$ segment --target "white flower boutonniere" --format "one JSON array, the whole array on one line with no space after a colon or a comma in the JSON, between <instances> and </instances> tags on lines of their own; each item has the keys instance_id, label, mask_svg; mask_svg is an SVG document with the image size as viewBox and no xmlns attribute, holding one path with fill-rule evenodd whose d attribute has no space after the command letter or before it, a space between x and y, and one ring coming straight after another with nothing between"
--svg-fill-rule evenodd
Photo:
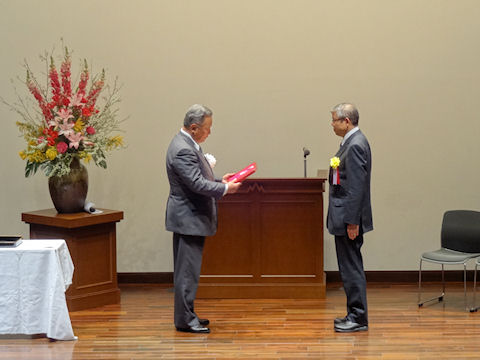
<instances>
[{"instance_id":1,"label":"white flower boutonniere","mask_svg":"<svg viewBox=\"0 0 480 360\"><path fill-rule=\"evenodd\" d=\"M211 154L207 153L204 155L207 161L212 169L215 167L217 161L215 157Z\"/></svg>"}]
</instances>

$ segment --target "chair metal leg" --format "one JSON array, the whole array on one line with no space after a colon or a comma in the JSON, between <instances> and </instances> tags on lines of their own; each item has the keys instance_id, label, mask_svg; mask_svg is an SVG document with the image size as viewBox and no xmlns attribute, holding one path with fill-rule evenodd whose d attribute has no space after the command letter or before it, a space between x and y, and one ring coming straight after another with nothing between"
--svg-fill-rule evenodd
<instances>
[{"instance_id":1,"label":"chair metal leg","mask_svg":"<svg viewBox=\"0 0 480 360\"><path fill-rule=\"evenodd\" d=\"M475 312L480 308L476 306L476 292L477 274L477 263L475 263L474 278L473 296L473 306L470 310L470 312Z\"/></svg>"},{"instance_id":2,"label":"chair metal leg","mask_svg":"<svg viewBox=\"0 0 480 360\"><path fill-rule=\"evenodd\" d=\"M439 298L439 299L437 300L442 301L445 294L445 281L444 268L444 264L441 264L442 270L442 294Z\"/></svg>"},{"instance_id":3,"label":"chair metal leg","mask_svg":"<svg viewBox=\"0 0 480 360\"><path fill-rule=\"evenodd\" d=\"M445 285L444 270L444 266L442 263L442 294L439 296L434 297L424 301L421 301L421 281L422 263L423 259L420 259L419 274L419 281L418 302L418 307L422 307L425 303L437 300L440 302L442 301L445 294Z\"/></svg>"},{"instance_id":4,"label":"chair metal leg","mask_svg":"<svg viewBox=\"0 0 480 360\"><path fill-rule=\"evenodd\" d=\"M464 304L465 308L467 311L470 310L467 305L467 296L466 273L466 262L464 262Z\"/></svg>"},{"instance_id":5,"label":"chair metal leg","mask_svg":"<svg viewBox=\"0 0 480 360\"><path fill-rule=\"evenodd\" d=\"M420 308L423 304L421 302L421 282L422 278L421 274L422 270L422 259L420 259L419 270L419 281L418 298L418 305Z\"/></svg>"},{"instance_id":6,"label":"chair metal leg","mask_svg":"<svg viewBox=\"0 0 480 360\"><path fill-rule=\"evenodd\" d=\"M421 307L428 302L437 300L438 302L443 301L443 297L445 296L445 273L443 263L442 266L442 294L439 296L435 296L427 300L422 301L422 263L423 259L420 259L420 269L418 273L418 307Z\"/></svg>"}]
</instances>

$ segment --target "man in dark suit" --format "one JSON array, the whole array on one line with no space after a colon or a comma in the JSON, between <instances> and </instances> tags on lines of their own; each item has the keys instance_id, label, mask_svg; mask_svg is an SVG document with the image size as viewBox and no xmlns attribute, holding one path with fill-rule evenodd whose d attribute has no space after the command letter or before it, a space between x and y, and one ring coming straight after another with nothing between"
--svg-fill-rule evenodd
<instances>
[{"instance_id":1,"label":"man in dark suit","mask_svg":"<svg viewBox=\"0 0 480 360\"><path fill-rule=\"evenodd\" d=\"M329 203L327 219L327 229L335 238L338 265L347 299L347 315L343 318L335 318L334 323L335 332L351 332L368 330L368 319L366 289L366 280L363 265L362 255L360 251L363 243L363 233L373 230L370 194L371 164L371 153L368 141L358 127L359 115L358 111L354 105L346 103L338 104L331 112L332 116L332 124L335 134L343 138L340 148L332 161L329 177Z\"/></svg>"},{"instance_id":2,"label":"man in dark suit","mask_svg":"<svg viewBox=\"0 0 480 360\"><path fill-rule=\"evenodd\" d=\"M166 229L173 232L174 267L174 322L178 331L198 333L209 333L210 329L206 327L209 323L208 319L200 319L194 311L194 302L199 281L205 237L215 235L217 228L217 207L216 200L228 193L233 193L237 191L241 183L228 182L227 178L234 174L225 174L222 179L216 179L211 166L206 159L199 144L205 141L210 133L212 122L212 111L205 106L196 104L190 107L185 115L184 124L179 133L172 140L167 151L166 160L166 166L170 187L166 211Z\"/></svg>"}]
</instances>

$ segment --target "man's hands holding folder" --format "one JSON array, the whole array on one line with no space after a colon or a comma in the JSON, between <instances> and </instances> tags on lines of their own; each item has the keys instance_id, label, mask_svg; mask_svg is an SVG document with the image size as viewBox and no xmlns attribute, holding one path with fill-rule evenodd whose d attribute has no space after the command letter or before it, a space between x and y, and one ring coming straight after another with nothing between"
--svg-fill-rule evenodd
<instances>
[{"instance_id":1,"label":"man's hands holding folder","mask_svg":"<svg viewBox=\"0 0 480 360\"><path fill-rule=\"evenodd\" d=\"M228 184L228 187L227 194L232 194L238 191L238 190L242 184L241 182L237 182L233 181L229 182L228 179L228 178L232 177L235 173L226 173L222 178L222 183L227 184Z\"/></svg>"}]
</instances>

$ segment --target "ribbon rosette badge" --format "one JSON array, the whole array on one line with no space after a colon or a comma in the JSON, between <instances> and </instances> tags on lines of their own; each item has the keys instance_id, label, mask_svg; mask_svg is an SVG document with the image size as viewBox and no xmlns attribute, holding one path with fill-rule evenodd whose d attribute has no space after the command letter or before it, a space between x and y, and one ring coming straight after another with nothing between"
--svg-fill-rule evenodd
<instances>
[{"instance_id":1,"label":"ribbon rosette badge","mask_svg":"<svg viewBox=\"0 0 480 360\"><path fill-rule=\"evenodd\" d=\"M339 172L340 158L338 157L332 157L330 160L330 165L333 171L332 182L333 185L340 185L340 176Z\"/></svg>"}]
</instances>

